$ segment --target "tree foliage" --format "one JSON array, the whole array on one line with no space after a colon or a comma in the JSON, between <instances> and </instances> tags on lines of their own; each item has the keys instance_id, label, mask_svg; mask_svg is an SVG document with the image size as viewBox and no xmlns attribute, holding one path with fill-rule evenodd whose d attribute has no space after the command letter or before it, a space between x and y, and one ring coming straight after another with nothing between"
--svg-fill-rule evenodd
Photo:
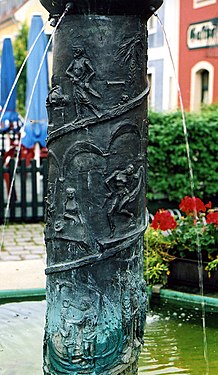
<instances>
[{"instance_id":1,"label":"tree foliage","mask_svg":"<svg viewBox=\"0 0 218 375\"><path fill-rule=\"evenodd\" d=\"M169 200L179 201L184 196L192 194L189 166L187 155L186 142L183 129L182 116L180 111L168 114L149 112L149 137L148 156L149 160L148 181L148 199L158 199L165 198ZM217 194L218 178L217 172L218 168L218 105L213 105L202 109L201 113L186 113L185 115L188 134L188 140L190 151L190 157L194 179L194 195L204 199L211 198L215 198Z\"/></svg>"},{"instance_id":2,"label":"tree foliage","mask_svg":"<svg viewBox=\"0 0 218 375\"><path fill-rule=\"evenodd\" d=\"M18 34L13 44L15 61L17 72L18 72L23 62L27 55L27 46L28 32L29 28L26 22L22 24ZM26 85L26 66L25 66L22 72L17 85L17 110L23 117L25 113L25 107Z\"/></svg>"}]
</instances>

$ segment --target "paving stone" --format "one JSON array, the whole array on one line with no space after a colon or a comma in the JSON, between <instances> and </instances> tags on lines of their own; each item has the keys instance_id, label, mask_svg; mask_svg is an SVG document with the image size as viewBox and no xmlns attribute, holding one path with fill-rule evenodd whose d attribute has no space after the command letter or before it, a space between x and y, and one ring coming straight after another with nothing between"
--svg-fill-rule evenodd
<instances>
[{"instance_id":1,"label":"paving stone","mask_svg":"<svg viewBox=\"0 0 218 375\"><path fill-rule=\"evenodd\" d=\"M37 242L41 242L41 244L44 240L44 236L40 236L42 235L38 236L33 236L31 237L33 241Z\"/></svg>"},{"instance_id":2,"label":"paving stone","mask_svg":"<svg viewBox=\"0 0 218 375\"><path fill-rule=\"evenodd\" d=\"M23 251L25 250L24 246L10 246L9 248L9 246L5 248L5 251L10 253L15 252Z\"/></svg>"},{"instance_id":3,"label":"paving stone","mask_svg":"<svg viewBox=\"0 0 218 375\"><path fill-rule=\"evenodd\" d=\"M41 259L41 256L37 254L27 254L23 256L23 260L28 260Z\"/></svg>"},{"instance_id":4,"label":"paving stone","mask_svg":"<svg viewBox=\"0 0 218 375\"><path fill-rule=\"evenodd\" d=\"M41 249L41 251L44 251L45 247L41 245L36 245L33 244L29 245L25 245L24 248L25 250L32 251L36 249Z\"/></svg>"},{"instance_id":5,"label":"paving stone","mask_svg":"<svg viewBox=\"0 0 218 375\"><path fill-rule=\"evenodd\" d=\"M11 251L10 250L9 255L13 256L15 255L20 257L20 259L22 259L26 257L27 255L31 255L25 251L21 250L18 251L14 250L15 251Z\"/></svg>"},{"instance_id":6,"label":"paving stone","mask_svg":"<svg viewBox=\"0 0 218 375\"><path fill-rule=\"evenodd\" d=\"M32 245L33 241L30 239L24 239L26 240L22 239L17 239L16 243L17 243L18 246L21 245L23 246L27 244L28 246L29 244Z\"/></svg>"},{"instance_id":7,"label":"paving stone","mask_svg":"<svg viewBox=\"0 0 218 375\"><path fill-rule=\"evenodd\" d=\"M13 235L18 233L20 231L13 229L5 229L4 232L5 235Z\"/></svg>"},{"instance_id":8,"label":"paving stone","mask_svg":"<svg viewBox=\"0 0 218 375\"><path fill-rule=\"evenodd\" d=\"M31 252L33 254L45 254L45 250L46 252L45 248L41 247L37 247L39 248L35 247L35 249L32 249Z\"/></svg>"},{"instance_id":9,"label":"paving stone","mask_svg":"<svg viewBox=\"0 0 218 375\"><path fill-rule=\"evenodd\" d=\"M15 241L16 235L15 233L11 233L9 234L4 234L3 237L4 241Z\"/></svg>"},{"instance_id":10,"label":"paving stone","mask_svg":"<svg viewBox=\"0 0 218 375\"><path fill-rule=\"evenodd\" d=\"M16 255L4 254L1 253L0 255L0 259L3 261L20 261L22 260L20 256Z\"/></svg>"},{"instance_id":11,"label":"paving stone","mask_svg":"<svg viewBox=\"0 0 218 375\"><path fill-rule=\"evenodd\" d=\"M4 240L3 242L3 246L6 247L11 246L9 247L13 246L17 246L17 243L13 240Z\"/></svg>"}]
</instances>

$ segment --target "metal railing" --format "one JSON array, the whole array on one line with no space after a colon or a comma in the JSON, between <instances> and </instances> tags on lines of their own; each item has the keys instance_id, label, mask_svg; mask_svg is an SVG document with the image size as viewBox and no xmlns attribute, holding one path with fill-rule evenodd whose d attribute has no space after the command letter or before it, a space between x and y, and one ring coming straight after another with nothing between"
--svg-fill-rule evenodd
<instances>
[{"instance_id":1,"label":"metal railing","mask_svg":"<svg viewBox=\"0 0 218 375\"><path fill-rule=\"evenodd\" d=\"M45 204L45 199L47 188L47 159L42 159L40 166L36 166L36 160L32 160L29 166L26 165L26 159L21 159L16 171L16 175L9 204L9 209L7 217L9 221L20 221L24 222L29 221L39 221L44 220ZM0 156L0 223L4 222L8 198L9 189L13 178L15 163L15 159L11 159L6 167L3 163L3 158Z\"/></svg>"}]
</instances>

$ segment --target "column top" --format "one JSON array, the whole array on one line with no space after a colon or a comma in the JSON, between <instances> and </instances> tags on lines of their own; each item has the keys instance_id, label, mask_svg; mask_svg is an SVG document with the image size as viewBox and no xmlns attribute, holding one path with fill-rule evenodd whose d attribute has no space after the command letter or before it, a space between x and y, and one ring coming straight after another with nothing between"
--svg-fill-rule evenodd
<instances>
[{"instance_id":1,"label":"column top","mask_svg":"<svg viewBox=\"0 0 218 375\"><path fill-rule=\"evenodd\" d=\"M40 0L41 3L47 10L51 15L62 15L68 4L69 4L69 12L72 14L88 14L111 15L141 15L148 19L162 4L164 0L99 0L76 0L72 1L66 0Z\"/></svg>"}]
</instances>

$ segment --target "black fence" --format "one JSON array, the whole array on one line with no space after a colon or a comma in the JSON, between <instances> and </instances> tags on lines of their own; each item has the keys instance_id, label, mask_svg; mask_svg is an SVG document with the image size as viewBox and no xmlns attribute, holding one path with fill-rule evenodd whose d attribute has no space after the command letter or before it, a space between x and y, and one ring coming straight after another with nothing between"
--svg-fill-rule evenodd
<instances>
[{"instance_id":1,"label":"black fence","mask_svg":"<svg viewBox=\"0 0 218 375\"><path fill-rule=\"evenodd\" d=\"M0 223L4 222L6 215L9 222L15 222L34 222L44 220L45 203L45 199L47 188L47 159L42 159L39 166L37 166L36 160L32 160L27 167L25 159L20 160L16 169L16 173L14 173L16 163L15 159L11 159L7 166L4 165L2 156L0 159ZM11 185L14 188L10 189Z\"/></svg>"}]
</instances>

